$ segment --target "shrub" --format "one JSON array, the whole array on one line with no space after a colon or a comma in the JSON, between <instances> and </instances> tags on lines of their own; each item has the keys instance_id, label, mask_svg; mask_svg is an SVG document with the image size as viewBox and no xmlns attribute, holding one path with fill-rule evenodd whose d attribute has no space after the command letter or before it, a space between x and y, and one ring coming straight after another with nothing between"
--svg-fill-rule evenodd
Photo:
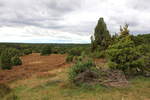
<instances>
[{"instance_id":1,"label":"shrub","mask_svg":"<svg viewBox=\"0 0 150 100\"><path fill-rule=\"evenodd\" d=\"M30 49L25 49L24 52L25 56L26 55L32 54L32 50Z\"/></svg>"},{"instance_id":2,"label":"shrub","mask_svg":"<svg viewBox=\"0 0 150 100\"><path fill-rule=\"evenodd\" d=\"M0 62L0 67L3 69L11 69L12 67L11 60L11 56L8 50L6 50L1 53Z\"/></svg>"},{"instance_id":3,"label":"shrub","mask_svg":"<svg viewBox=\"0 0 150 100\"><path fill-rule=\"evenodd\" d=\"M66 59L66 62L72 62L74 57L75 56L69 55L68 55Z\"/></svg>"},{"instance_id":4,"label":"shrub","mask_svg":"<svg viewBox=\"0 0 150 100\"><path fill-rule=\"evenodd\" d=\"M51 54L51 47L47 45L46 45L42 48L41 53L41 55L47 55Z\"/></svg>"},{"instance_id":5,"label":"shrub","mask_svg":"<svg viewBox=\"0 0 150 100\"><path fill-rule=\"evenodd\" d=\"M110 46L107 51L109 62L109 67L113 69L118 69L124 71L125 74L128 75L134 75L142 71L143 64L142 63L141 56L142 58L142 53L138 50L137 49L137 48L132 40L130 36L125 36L125 37L121 39L116 43Z\"/></svg>"},{"instance_id":6,"label":"shrub","mask_svg":"<svg viewBox=\"0 0 150 100\"><path fill-rule=\"evenodd\" d=\"M8 49L4 49L3 51L7 51L10 56L12 57L16 56L20 56L21 54L19 50L14 48L6 48Z\"/></svg>"},{"instance_id":7,"label":"shrub","mask_svg":"<svg viewBox=\"0 0 150 100\"><path fill-rule=\"evenodd\" d=\"M82 52L82 48L73 48L69 51L69 55L78 56L80 56Z\"/></svg>"},{"instance_id":8,"label":"shrub","mask_svg":"<svg viewBox=\"0 0 150 100\"><path fill-rule=\"evenodd\" d=\"M13 57L12 56L11 61L12 65L16 66L17 65L21 65L22 63L21 59L17 56Z\"/></svg>"},{"instance_id":9,"label":"shrub","mask_svg":"<svg viewBox=\"0 0 150 100\"><path fill-rule=\"evenodd\" d=\"M85 62L79 62L72 66L69 71L69 79L72 83L73 82L76 76L81 73L88 69L92 68L94 65L92 61L87 61Z\"/></svg>"}]
</instances>

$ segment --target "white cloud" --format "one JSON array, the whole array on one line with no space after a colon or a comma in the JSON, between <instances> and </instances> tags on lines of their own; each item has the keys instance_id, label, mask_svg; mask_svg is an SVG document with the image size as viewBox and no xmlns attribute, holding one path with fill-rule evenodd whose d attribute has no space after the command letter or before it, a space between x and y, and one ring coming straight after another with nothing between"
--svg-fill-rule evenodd
<instances>
[{"instance_id":1,"label":"white cloud","mask_svg":"<svg viewBox=\"0 0 150 100\"><path fill-rule=\"evenodd\" d=\"M86 43L90 42L90 34L92 34L99 18L99 17L103 17L107 24L109 29L112 34L119 31L119 26L127 23L129 24L130 32L135 34L138 33L146 33L150 32L149 28L150 24L149 25L150 19L150 12L149 1L145 0L0 0L0 42L57 42Z\"/></svg>"},{"instance_id":2,"label":"white cloud","mask_svg":"<svg viewBox=\"0 0 150 100\"><path fill-rule=\"evenodd\" d=\"M88 43L89 41L90 35L86 36L81 36L74 33L64 32L57 30L52 30L40 28L33 26L28 26L24 27L1 27L0 29L0 33L4 33L2 34L0 34L0 37L4 37L6 38L1 38L1 42L8 42L8 40L12 42L25 42L30 43L30 42L34 43L38 42L36 43L42 43L46 42L50 43L54 43L58 42L57 43L61 42L66 43Z\"/></svg>"}]
</instances>

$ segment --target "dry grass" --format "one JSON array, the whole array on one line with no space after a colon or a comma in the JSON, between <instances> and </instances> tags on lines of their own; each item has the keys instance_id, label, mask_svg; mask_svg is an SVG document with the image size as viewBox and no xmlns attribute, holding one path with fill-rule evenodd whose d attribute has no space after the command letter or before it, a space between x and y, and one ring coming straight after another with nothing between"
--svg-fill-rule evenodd
<instances>
[{"instance_id":1,"label":"dry grass","mask_svg":"<svg viewBox=\"0 0 150 100\"><path fill-rule=\"evenodd\" d=\"M59 67L70 66L70 64L66 64L65 60L66 56L64 53L64 55L58 54L52 54L48 56L39 56L41 55L37 53L33 53L33 54L28 55L21 57L21 58L23 62L23 64L19 66L14 66L13 69L9 70L0 70L0 83L4 83L14 81L20 79L31 77L32 75L37 74L41 72L47 72L49 70L58 69Z\"/></svg>"},{"instance_id":2,"label":"dry grass","mask_svg":"<svg viewBox=\"0 0 150 100\"><path fill-rule=\"evenodd\" d=\"M67 74L68 68L60 68L60 69L52 71L49 71L49 73L57 74L53 77L37 78L37 76L32 76L31 78L23 80L21 80L11 83L10 85L13 89L14 93L16 94L18 98L17 100L150 100L150 79L141 77L139 77L135 79L130 81L130 86L129 86L125 88L107 88L100 86L96 86L92 87L86 86L86 85L79 88L71 84L67 81Z\"/></svg>"}]
</instances>

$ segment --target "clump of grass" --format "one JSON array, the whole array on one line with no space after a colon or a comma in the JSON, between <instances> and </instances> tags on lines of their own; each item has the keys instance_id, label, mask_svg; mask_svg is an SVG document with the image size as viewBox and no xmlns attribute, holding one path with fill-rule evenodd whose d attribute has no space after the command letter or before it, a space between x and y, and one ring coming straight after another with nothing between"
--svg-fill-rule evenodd
<instances>
[{"instance_id":1,"label":"clump of grass","mask_svg":"<svg viewBox=\"0 0 150 100\"><path fill-rule=\"evenodd\" d=\"M11 89L8 85L0 83L0 98L2 98L7 95L11 92Z\"/></svg>"}]
</instances>

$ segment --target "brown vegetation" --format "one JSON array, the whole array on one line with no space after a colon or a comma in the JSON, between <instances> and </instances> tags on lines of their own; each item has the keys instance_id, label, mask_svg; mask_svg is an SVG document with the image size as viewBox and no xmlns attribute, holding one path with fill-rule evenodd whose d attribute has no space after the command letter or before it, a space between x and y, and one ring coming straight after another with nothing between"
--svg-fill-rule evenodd
<instances>
[{"instance_id":1,"label":"brown vegetation","mask_svg":"<svg viewBox=\"0 0 150 100\"><path fill-rule=\"evenodd\" d=\"M0 83L3 83L13 81L19 79L27 78L34 74L40 74L39 77L42 73L42 72L44 73L50 70L60 67L65 66L69 66L69 65L65 63L65 61L66 55L56 54L52 54L48 56L40 56L40 54L36 53L32 53L34 54L24 56L22 57L21 58L23 62L23 64L22 65L13 67L13 69L9 70L0 70Z\"/></svg>"}]
</instances>

